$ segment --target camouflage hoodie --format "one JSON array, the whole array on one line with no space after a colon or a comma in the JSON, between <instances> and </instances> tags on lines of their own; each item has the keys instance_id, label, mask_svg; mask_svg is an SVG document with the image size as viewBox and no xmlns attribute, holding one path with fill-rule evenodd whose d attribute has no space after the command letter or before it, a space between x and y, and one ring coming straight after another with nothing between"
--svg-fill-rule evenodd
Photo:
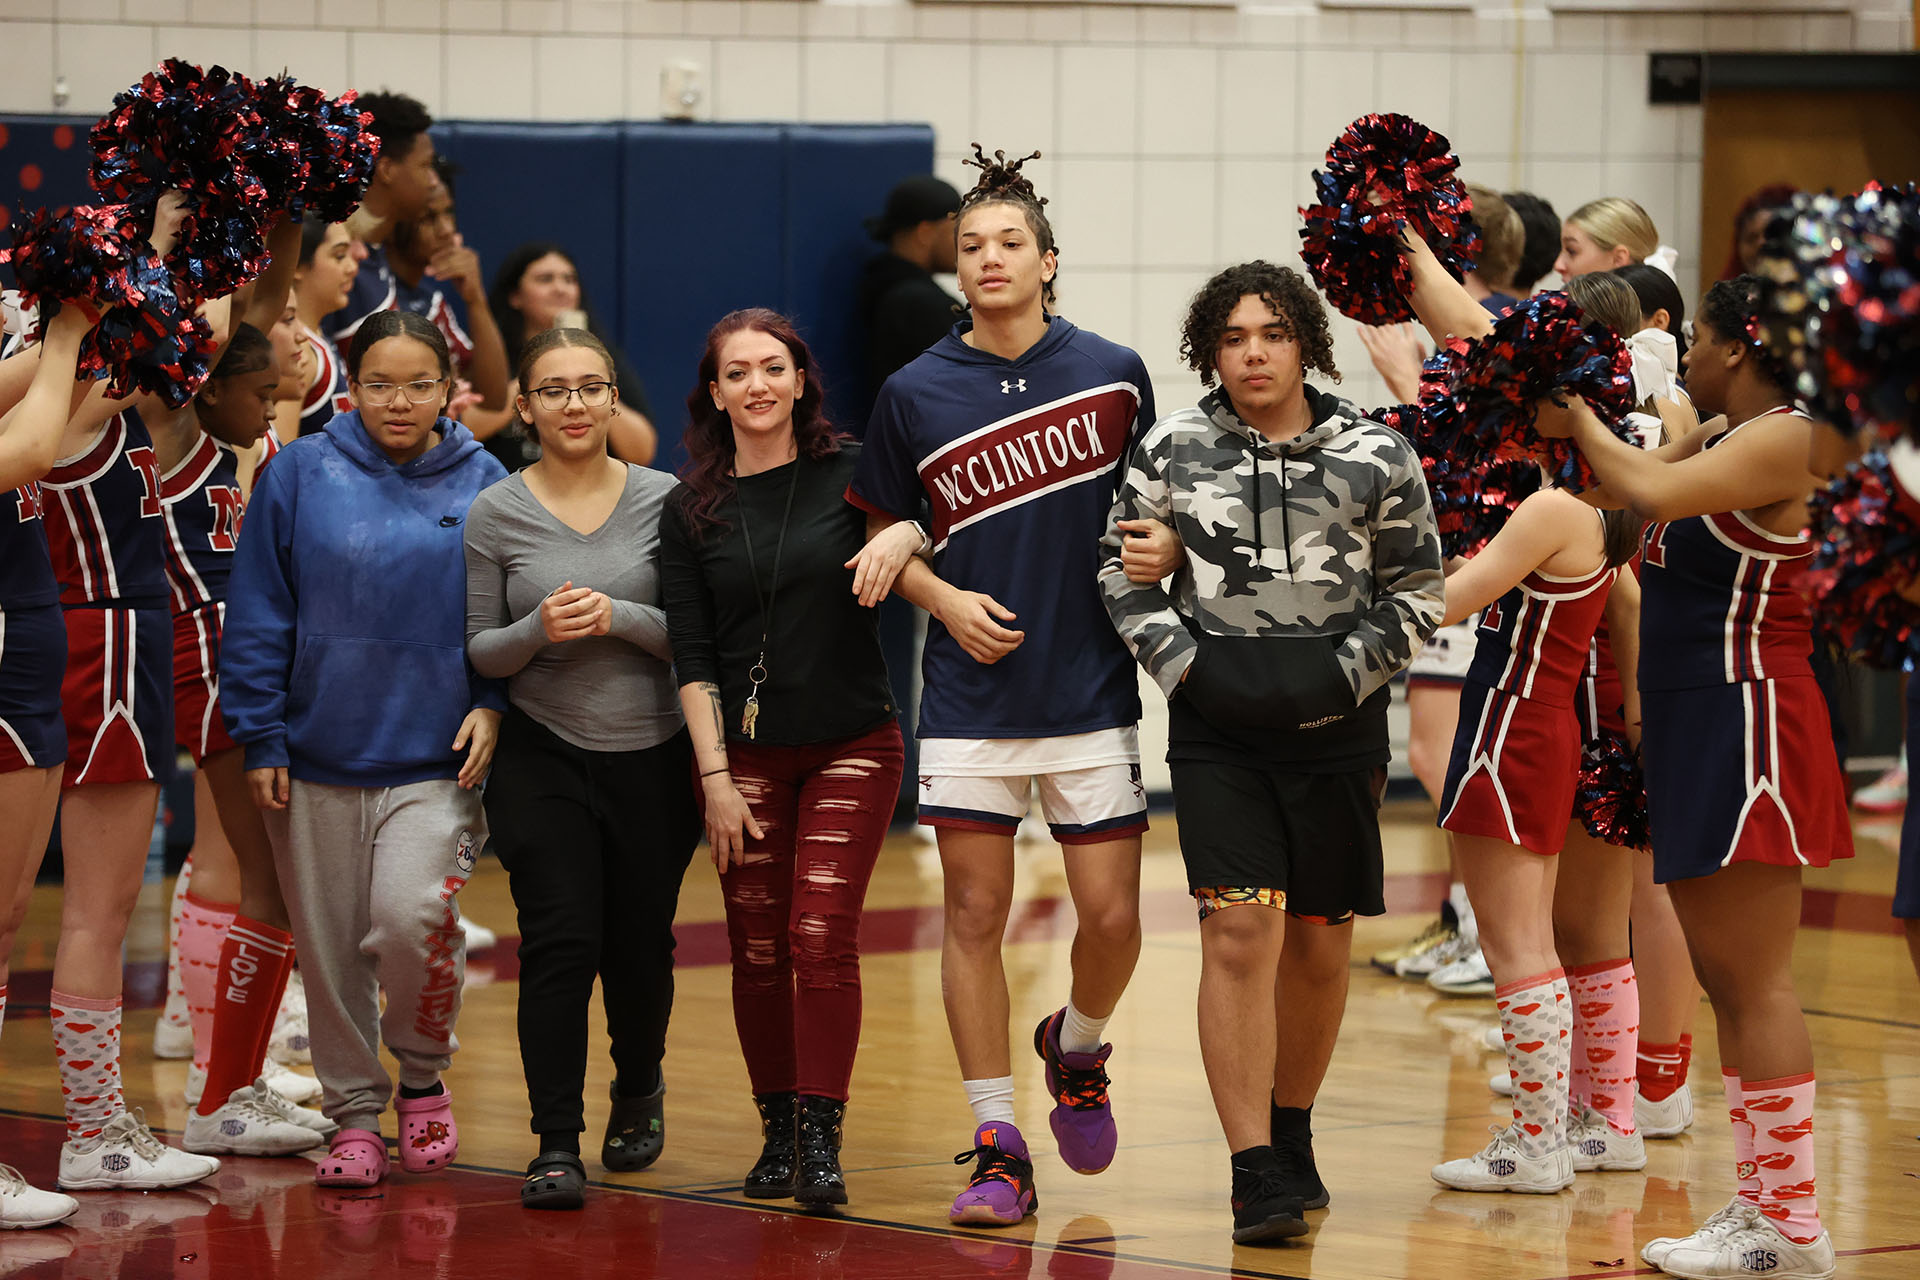
<instances>
[{"instance_id":1,"label":"camouflage hoodie","mask_svg":"<svg viewBox=\"0 0 1920 1280\"><path fill-rule=\"evenodd\" d=\"M1180 712L1184 702L1217 729L1270 736L1273 730L1316 730L1350 718L1377 721L1378 750L1384 752L1384 687L1431 635L1444 610L1441 552L1422 471L1413 449L1394 430L1363 418L1351 403L1305 387L1313 422L1300 436L1274 443L1239 418L1222 391L1156 422L1135 449L1110 518L1100 576L1103 598L1119 635ZM1141 517L1169 522L1184 541L1186 560L1170 597L1162 584L1136 585L1125 579L1114 521Z\"/></svg>"}]
</instances>

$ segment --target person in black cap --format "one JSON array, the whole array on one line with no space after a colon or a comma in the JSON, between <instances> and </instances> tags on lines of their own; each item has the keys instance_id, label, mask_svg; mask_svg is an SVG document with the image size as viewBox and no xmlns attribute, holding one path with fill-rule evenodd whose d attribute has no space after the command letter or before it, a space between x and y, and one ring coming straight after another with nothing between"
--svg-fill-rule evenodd
<instances>
[{"instance_id":1,"label":"person in black cap","mask_svg":"<svg viewBox=\"0 0 1920 1280\"><path fill-rule=\"evenodd\" d=\"M934 273L952 273L956 267L956 243L952 222L961 202L958 191L948 183L929 174L903 179L889 194L883 215L865 221L870 236L888 247L869 262L862 283L861 308L868 325L868 371L872 387L876 390L888 377L947 334L955 320L959 302L934 280Z\"/></svg>"}]
</instances>

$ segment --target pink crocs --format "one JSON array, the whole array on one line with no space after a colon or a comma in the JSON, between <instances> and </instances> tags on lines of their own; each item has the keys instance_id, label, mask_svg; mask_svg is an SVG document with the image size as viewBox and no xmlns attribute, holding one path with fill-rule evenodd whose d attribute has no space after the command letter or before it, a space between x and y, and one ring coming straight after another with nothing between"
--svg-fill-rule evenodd
<instances>
[{"instance_id":1,"label":"pink crocs","mask_svg":"<svg viewBox=\"0 0 1920 1280\"><path fill-rule=\"evenodd\" d=\"M430 1172L444 1167L452 1161L458 1151L458 1131L451 1112L450 1093L443 1082L440 1093L420 1098L399 1097L396 1102L396 1110L401 1120L400 1159L403 1168L411 1172Z\"/></svg>"},{"instance_id":2,"label":"pink crocs","mask_svg":"<svg viewBox=\"0 0 1920 1280\"><path fill-rule=\"evenodd\" d=\"M368 1187L376 1185L385 1179L389 1171L389 1160L383 1138L377 1132L350 1128L341 1130L332 1138L328 1155L317 1163L315 1173L315 1185L327 1187Z\"/></svg>"}]
</instances>

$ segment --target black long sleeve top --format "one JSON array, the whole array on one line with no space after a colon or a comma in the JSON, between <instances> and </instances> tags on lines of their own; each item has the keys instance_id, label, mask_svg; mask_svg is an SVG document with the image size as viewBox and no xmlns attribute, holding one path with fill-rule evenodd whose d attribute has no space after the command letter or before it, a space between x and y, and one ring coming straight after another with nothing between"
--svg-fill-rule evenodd
<instances>
[{"instance_id":1,"label":"black long sleeve top","mask_svg":"<svg viewBox=\"0 0 1920 1280\"><path fill-rule=\"evenodd\" d=\"M767 677L760 689L756 744L796 746L835 741L869 731L896 714L878 635L876 610L863 607L851 591L853 570L843 567L865 544L865 515L845 500L860 448L851 441L825 460L805 459L736 480L736 492L714 510L721 523L695 532L685 513L693 492L682 483L667 499L659 530L663 596L679 685L709 682L720 687L728 740L745 741L741 720L763 639L762 604L774 586L774 565L790 484L796 485L765 646ZM739 509L744 502L758 584L756 595Z\"/></svg>"}]
</instances>

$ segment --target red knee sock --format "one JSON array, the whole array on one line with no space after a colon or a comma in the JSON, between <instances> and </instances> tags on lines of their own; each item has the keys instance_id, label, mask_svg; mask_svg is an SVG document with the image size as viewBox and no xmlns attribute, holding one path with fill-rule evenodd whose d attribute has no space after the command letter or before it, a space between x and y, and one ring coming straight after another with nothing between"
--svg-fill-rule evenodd
<instances>
[{"instance_id":1,"label":"red knee sock","mask_svg":"<svg viewBox=\"0 0 1920 1280\"><path fill-rule=\"evenodd\" d=\"M1655 1043L1640 1041L1637 1052L1637 1081L1640 1095L1650 1101L1663 1101L1687 1083L1692 1045L1692 1035L1683 1035L1677 1043Z\"/></svg>"},{"instance_id":2,"label":"red knee sock","mask_svg":"<svg viewBox=\"0 0 1920 1280\"><path fill-rule=\"evenodd\" d=\"M235 916L219 954L217 1007L211 1037L212 1046L205 1089L198 1105L199 1115L212 1115L235 1091L251 1084L259 1072L285 980L292 941L289 934L245 917Z\"/></svg>"},{"instance_id":3,"label":"red knee sock","mask_svg":"<svg viewBox=\"0 0 1920 1280\"><path fill-rule=\"evenodd\" d=\"M1789 1239L1804 1245L1816 1239L1822 1231L1817 1204L1812 1130L1816 1078L1811 1071L1800 1075L1742 1084L1743 1107L1753 1129L1755 1179L1758 1183L1757 1208Z\"/></svg>"}]
</instances>

